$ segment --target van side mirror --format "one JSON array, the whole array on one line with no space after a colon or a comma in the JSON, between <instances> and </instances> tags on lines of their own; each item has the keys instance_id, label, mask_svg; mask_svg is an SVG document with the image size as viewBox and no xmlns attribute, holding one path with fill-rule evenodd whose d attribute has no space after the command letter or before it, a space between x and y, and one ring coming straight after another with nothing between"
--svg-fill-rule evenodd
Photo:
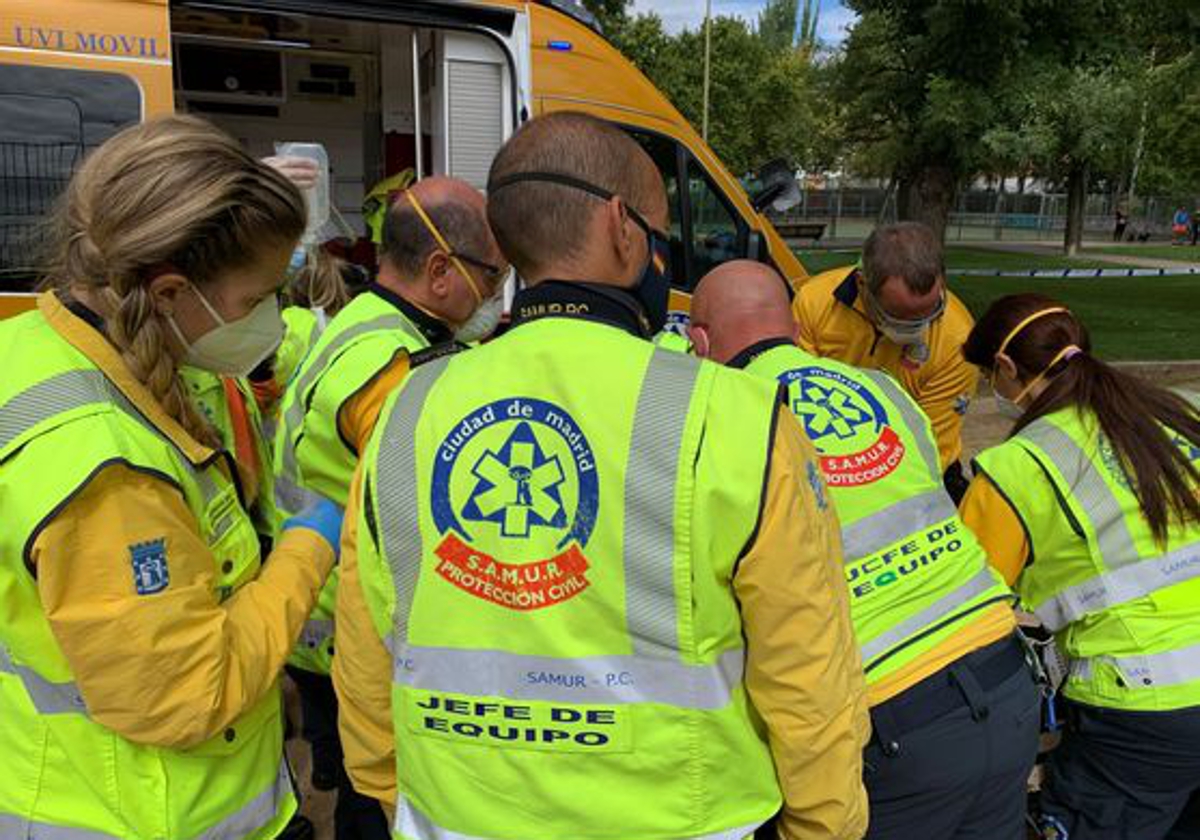
<instances>
[{"instance_id":1,"label":"van side mirror","mask_svg":"<svg viewBox=\"0 0 1200 840\"><path fill-rule=\"evenodd\" d=\"M795 176L795 170L785 159L779 158L767 162L756 171L755 179L762 187L751 197L751 203L755 211L761 213L769 207L780 213L785 212L800 203L802 197Z\"/></svg>"}]
</instances>

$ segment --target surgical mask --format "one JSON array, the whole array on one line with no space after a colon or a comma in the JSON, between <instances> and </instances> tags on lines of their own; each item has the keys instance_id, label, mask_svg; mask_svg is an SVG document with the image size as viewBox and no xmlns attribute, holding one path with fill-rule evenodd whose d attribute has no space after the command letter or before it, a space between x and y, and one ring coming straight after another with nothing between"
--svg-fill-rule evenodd
<instances>
[{"instance_id":1,"label":"surgical mask","mask_svg":"<svg viewBox=\"0 0 1200 840\"><path fill-rule=\"evenodd\" d=\"M1000 394L993 384L992 389L997 410L1000 415L1009 419L1018 420L1024 415L1025 410L1019 403Z\"/></svg>"},{"instance_id":2,"label":"surgical mask","mask_svg":"<svg viewBox=\"0 0 1200 840\"><path fill-rule=\"evenodd\" d=\"M640 303L647 321L650 336L659 333L667 322L671 284L670 257L669 241L660 233L652 228L642 215L625 202L625 207L631 218L646 233L648 240L647 261L636 284L629 290ZM523 182L536 182L557 184L585 192L605 201L610 201L616 194L604 188L563 173L532 171L511 174L489 182L489 192L493 193Z\"/></svg>"},{"instance_id":3,"label":"surgical mask","mask_svg":"<svg viewBox=\"0 0 1200 840\"><path fill-rule=\"evenodd\" d=\"M632 291L644 310L649 326L650 335L658 334L667 324L671 289L669 268L670 256L669 243L657 232L632 208L626 208L631 217L646 233L648 251L646 264L638 281Z\"/></svg>"},{"instance_id":4,"label":"surgical mask","mask_svg":"<svg viewBox=\"0 0 1200 840\"><path fill-rule=\"evenodd\" d=\"M929 315L919 319L907 320L894 317L887 312L871 293L865 292L864 301L869 315L881 333L894 343L901 346L927 345L926 339L930 325L945 312L946 300L944 293L934 311Z\"/></svg>"},{"instance_id":5,"label":"surgical mask","mask_svg":"<svg viewBox=\"0 0 1200 840\"><path fill-rule=\"evenodd\" d=\"M470 343L483 340L493 333L501 320L504 310L504 288L502 284L495 294L490 297L477 307L468 320L454 330L454 338L463 343Z\"/></svg>"},{"instance_id":6,"label":"surgical mask","mask_svg":"<svg viewBox=\"0 0 1200 840\"><path fill-rule=\"evenodd\" d=\"M284 336L285 326L280 315L278 297L273 294L263 299L245 317L228 322L218 313L199 290L193 284L192 289L217 326L193 342L188 342L172 315L166 318L177 338L186 350L184 362L193 367L228 376L246 376L277 349Z\"/></svg>"},{"instance_id":7,"label":"surgical mask","mask_svg":"<svg viewBox=\"0 0 1200 840\"><path fill-rule=\"evenodd\" d=\"M289 265L286 273L289 278L293 277L306 265L308 257L307 251L304 246L298 246L293 252L289 260Z\"/></svg>"}]
</instances>

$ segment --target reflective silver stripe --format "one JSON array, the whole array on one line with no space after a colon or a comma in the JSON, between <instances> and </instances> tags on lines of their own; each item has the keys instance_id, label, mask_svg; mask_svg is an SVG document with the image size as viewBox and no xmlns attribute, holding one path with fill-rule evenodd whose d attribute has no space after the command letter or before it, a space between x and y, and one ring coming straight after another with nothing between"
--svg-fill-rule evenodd
<instances>
[{"instance_id":1,"label":"reflective silver stripe","mask_svg":"<svg viewBox=\"0 0 1200 840\"><path fill-rule=\"evenodd\" d=\"M1200 543L1194 543L1161 556L1142 560L1132 565L1127 565L1067 588L1038 606L1034 611L1049 630L1057 631L1088 614L1124 604L1162 589L1200 577Z\"/></svg>"},{"instance_id":2,"label":"reflective silver stripe","mask_svg":"<svg viewBox=\"0 0 1200 840\"><path fill-rule=\"evenodd\" d=\"M916 614L860 646L861 659L866 664L899 645L913 635L937 623L996 585L996 580L990 570L985 567L965 583Z\"/></svg>"},{"instance_id":3,"label":"reflective silver stripe","mask_svg":"<svg viewBox=\"0 0 1200 840\"><path fill-rule=\"evenodd\" d=\"M678 658L677 611L674 575L675 498L680 449L699 368L696 359L656 347L648 364L637 401L626 468L625 499L624 568L627 628L635 654Z\"/></svg>"},{"instance_id":4,"label":"reflective silver stripe","mask_svg":"<svg viewBox=\"0 0 1200 840\"><path fill-rule=\"evenodd\" d=\"M303 374L288 386L288 394L294 394L294 400L282 418L282 457L275 483L275 500L280 509L288 513L297 513L306 507L312 496L300 486L295 441L295 434L303 422L306 411L307 392L324 372L332 359L347 343L365 334L399 330L411 336L413 331L406 328L408 321L399 314L388 314L350 326L332 339L313 360L311 366L302 364ZM326 418L331 422L336 422L336 418Z\"/></svg>"},{"instance_id":5,"label":"reflective silver stripe","mask_svg":"<svg viewBox=\"0 0 1200 840\"><path fill-rule=\"evenodd\" d=\"M275 782L236 812L215 826L195 836L190 840L240 840L256 831L269 822L279 813L288 797L294 795L290 775L285 762L281 762ZM121 840L118 836L92 830L32 821L8 814L0 814L0 837L10 840Z\"/></svg>"},{"instance_id":6,"label":"reflective silver stripe","mask_svg":"<svg viewBox=\"0 0 1200 840\"><path fill-rule=\"evenodd\" d=\"M117 836L92 830L28 820L11 814L0 814L0 838L7 840L122 840Z\"/></svg>"},{"instance_id":7,"label":"reflective silver stripe","mask_svg":"<svg viewBox=\"0 0 1200 840\"><path fill-rule=\"evenodd\" d=\"M280 761L275 781L237 811L214 826L195 836L190 840L240 840L260 829L277 816L284 807L288 799L294 796L290 773L285 759Z\"/></svg>"},{"instance_id":8,"label":"reflective silver stripe","mask_svg":"<svg viewBox=\"0 0 1200 840\"><path fill-rule=\"evenodd\" d=\"M310 648L318 648L334 635L334 621L327 619L321 619L309 618L304 624L298 641L300 645Z\"/></svg>"},{"instance_id":9,"label":"reflective silver stripe","mask_svg":"<svg viewBox=\"0 0 1200 840\"><path fill-rule=\"evenodd\" d=\"M279 509L287 514L296 514L302 512L320 499L319 495L295 483L290 476L281 473L274 478L275 502Z\"/></svg>"},{"instance_id":10,"label":"reflective silver stripe","mask_svg":"<svg viewBox=\"0 0 1200 840\"><path fill-rule=\"evenodd\" d=\"M86 705L74 682L57 683L49 681L28 667L14 663L5 645L0 645L0 673L8 673L20 679L33 705L39 714L45 715L56 714L79 714L87 716Z\"/></svg>"},{"instance_id":11,"label":"reflective silver stripe","mask_svg":"<svg viewBox=\"0 0 1200 840\"><path fill-rule=\"evenodd\" d=\"M1109 570L1137 563L1141 557L1129 528L1119 501L1097 469L1093 461L1070 436L1043 417L1023 430L1018 437L1032 442L1042 449L1065 480L1071 497L1078 502L1096 534L1103 564Z\"/></svg>"},{"instance_id":12,"label":"reflective silver stripe","mask_svg":"<svg viewBox=\"0 0 1200 840\"><path fill-rule=\"evenodd\" d=\"M407 797L399 795L397 805L393 832L408 840L495 840L494 837L483 837L465 834L441 827L415 806ZM762 823L753 824L702 835L681 836L679 840L739 840L750 837ZM620 827L619 816L613 815L613 836L623 836Z\"/></svg>"},{"instance_id":13,"label":"reflective silver stripe","mask_svg":"<svg viewBox=\"0 0 1200 840\"><path fill-rule=\"evenodd\" d=\"M958 512L940 483L937 489L901 501L842 528L844 563L849 564L870 556L907 537L921 532L956 516Z\"/></svg>"},{"instance_id":14,"label":"reflective silver stripe","mask_svg":"<svg viewBox=\"0 0 1200 840\"><path fill-rule=\"evenodd\" d=\"M107 379L99 370L74 370L62 373L37 383L13 396L0 407L0 451L22 435L40 423L71 410L96 403L111 403L110 390Z\"/></svg>"},{"instance_id":15,"label":"reflective silver stripe","mask_svg":"<svg viewBox=\"0 0 1200 840\"><path fill-rule=\"evenodd\" d=\"M691 665L672 660L631 655L560 658L516 654L501 651L409 646L405 644L394 658L393 682L416 689L488 697L550 702L612 704L655 703L681 708L708 710L727 707L737 686L741 684L744 668L744 649L726 650L714 665Z\"/></svg>"},{"instance_id":16,"label":"reflective silver stripe","mask_svg":"<svg viewBox=\"0 0 1200 840\"><path fill-rule=\"evenodd\" d=\"M191 473L197 483L206 507L216 496L220 489L205 468L198 468L185 457L175 443L161 430L152 424L100 370L85 369L64 372L37 383L17 394L0 407L0 451L41 423L73 410L97 404L118 409L153 435L168 442L180 456L179 460L184 469ZM214 524L214 544L233 525L232 518Z\"/></svg>"},{"instance_id":17,"label":"reflective silver stripe","mask_svg":"<svg viewBox=\"0 0 1200 840\"><path fill-rule=\"evenodd\" d=\"M863 372L882 390L899 410L903 421L912 436L917 442L918 447L931 475L938 483L942 483L943 471L936 442L930 431L928 418L911 397L890 375L881 371L865 370Z\"/></svg>"},{"instance_id":18,"label":"reflective silver stripe","mask_svg":"<svg viewBox=\"0 0 1200 840\"><path fill-rule=\"evenodd\" d=\"M1128 688L1136 689L1186 684L1200 679L1200 644L1175 650L1158 653L1127 657L1098 656L1093 658L1072 660L1070 664L1070 677L1086 680L1091 680L1095 665L1106 664L1114 666L1123 674Z\"/></svg>"},{"instance_id":19,"label":"reflective silver stripe","mask_svg":"<svg viewBox=\"0 0 1200 840\"><path fill-rule=\"evenodd\" d=\"M417 425L430 391L453 357L447 356L419 367L408 376L388 418L383 438L389 445L378 447L377 484L375 491L387 562L390 568L395 590L393 633L401 645L407 641L407 626L422 559L422 542L419 525L416 438Z\"/></svg>"},{"instance_id":20,"label":"reflective silver stripe","mask_svg":"<svg viewBox=\"0 0 1200 840\"><path fill-rule=\"evenodd\" d=\"M1102 564L1108 571L1065 589L1033 610L1050 630L1057 631L1088 614L1124 604L1167 587L1200 577L1200 543L1182 546L1164 555L1145 557L1138 551L1119 500L1098 470L1094 462L1071 437L1044 417L1023 430L1018 436L1037 445L1060 473L1096 535Z\"/></svg>"}]
</instances>

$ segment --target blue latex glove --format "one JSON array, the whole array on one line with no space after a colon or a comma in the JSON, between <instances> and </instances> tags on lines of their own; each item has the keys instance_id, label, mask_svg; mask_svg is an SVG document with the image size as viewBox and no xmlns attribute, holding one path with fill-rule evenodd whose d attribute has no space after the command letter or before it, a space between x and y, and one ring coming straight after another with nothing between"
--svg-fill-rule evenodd
<instances>
[{"instance_id":1,"label":"blue latex glove","mask_svg":"<svg viewBox=\"0 0 1200 840\"><path fill-rule=\"evenodd\" d=\"M340 554L340 538L344 512L342 508L329 500L319 496L314 496L303 511L288 519L282 524L282 531L297 528L305 528L316 532L332 547L336 559Z\"/></svg>"}]
</instances>

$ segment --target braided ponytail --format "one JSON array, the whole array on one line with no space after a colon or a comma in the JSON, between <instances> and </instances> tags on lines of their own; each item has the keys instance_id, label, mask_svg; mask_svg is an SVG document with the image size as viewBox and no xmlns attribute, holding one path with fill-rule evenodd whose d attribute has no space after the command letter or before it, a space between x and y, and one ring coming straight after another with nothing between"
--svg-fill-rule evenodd
<instances>
[{"instance_id":1,"label":"braided ponytail","mask_svg":"<svg viewBox=\"0 0 1200 840\"><path fill-rule=\"evenodd\" d=\"M55 220L55 245L47 280L62 290L86 290L103 303L106 334L135 378L152 393L164 410L200 443L219 447L220 438L192 401L171 354L164 317L158 313L148 287L156 271L167 265L200 287L230 271L252 264L265 248L295 243L305 226L304 201L295 186L275 170L253 159L230 137L199 118L175 116L157 119L121 131L90 156L72 179L62 199Z\"/></svg>"}]
</instances>

